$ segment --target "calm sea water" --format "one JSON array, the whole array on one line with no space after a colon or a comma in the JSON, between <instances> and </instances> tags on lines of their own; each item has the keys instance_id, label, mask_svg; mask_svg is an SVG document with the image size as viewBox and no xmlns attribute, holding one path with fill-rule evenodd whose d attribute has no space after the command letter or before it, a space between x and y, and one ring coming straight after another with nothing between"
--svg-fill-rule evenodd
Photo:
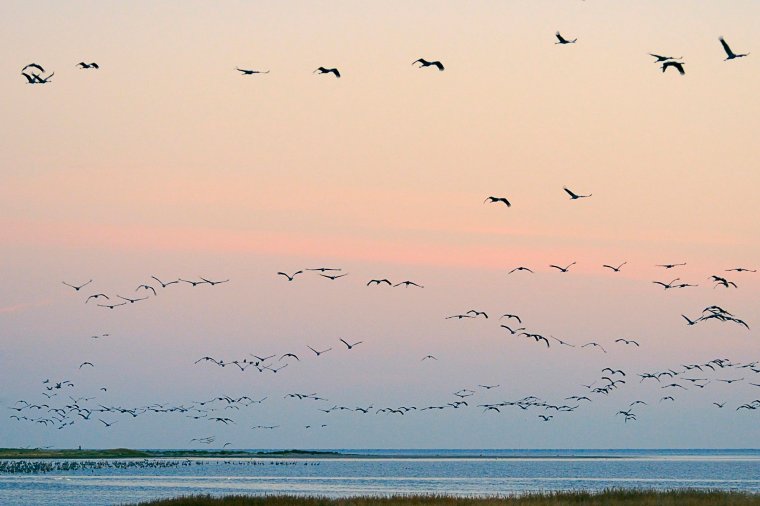
<instances>
[{"instance_id":1,"label":"calm sea water","mask_svg":"<svg viewBox=\"0 0 760 506\"><path fill-rule=\"evenodd\" d=\"M280 494L341 496L407 494L504 495L538 491L583 490L598 491L608 488L670 489L687 488L733 490L760 493L760 450L386 450L336 450L342 453L363 454L364 458L320 459L242 458L228 459L173 459L67 460L55 461L51 470L23 473L0 473L0 505L113 505L191 494ZM26 461L34 471L37 464L51 461Z\"/></svg>"}]
</instances>

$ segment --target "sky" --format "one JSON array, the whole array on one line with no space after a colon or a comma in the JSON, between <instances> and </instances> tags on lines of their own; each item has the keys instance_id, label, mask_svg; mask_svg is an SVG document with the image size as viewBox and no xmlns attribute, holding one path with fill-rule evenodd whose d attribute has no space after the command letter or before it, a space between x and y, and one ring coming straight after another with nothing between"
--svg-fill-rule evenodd
<instances>
[{"instance_id":1,"label":"sky","mask_svg":"<svg viewBox=\"0 0 760 506\"><path fill-rule=\"evenodd\" d=\"M735 409L760 397L760 375L747 368L682 373L684 366L723 357L738 365L760 360L755 328L760 274L724 272L732 267L760 268L757 150L754 136L760 119L758 3L749 1L525 1L416 2L86 2L4 1L0 7L0 147L0 342L1 446L206 448L190 439L214 436L212 448L228 442L235 448L551 448L758 447L758 411ZM225 395L265 401L211 412L198 421L180 413L144 413L137 417L106 411L66 427L5 418L16 413L39 419L42 410L13 411L20 401L66 406L70 395L91 407L185 406ZM506 407L499 413L476 407L533 396L561 406L571 395L589 395L594 401L542 423L543 408ZM501 313L518 313L529 332L554 335L578 347L547 346L498 327ZM229 362L251 357L275 354L272 365L289 365L276 373L194 362L205 355ZM374 412L382 407L446 405L461 388L474 390L466 407L394 415ZM134 297L143 282L158 290L150 299L108 310L85 298L96 293ZM696 317L715 303L748 322L749 327L711 320L688 327L680 314ZM601 379L606 366L626 371L626 383L605 396L581 386ZM18 71L33 61L56 73L47 85L29 85ZM333 282L308 271L291 282L276 274L325 265L350 275ZM640 379L636 374L674 369L686 390ZM648 52L683 58L687 75L662 71ZM179 283L163 289L151 278L231 280L215 286ZM425 288L366 287L372 278L415 281ZM700 286L668 291L652 283L677 278ZM750 56L727 62L717 37ZM410 65L419 57L444 62L445 72ZM470 309L485 310L490 319L445 319ZM739 288L713 288L710 275L725 276ZM316 393L328 401L284 399L293 392ZM45 380L74 382L75 387L47 392ZM632 422L615 413L642 399ZM482 203L489 195L508 197L513 207ZM320 66L340 68L341 78L311 73ZM368 414L317 408L373 406ZM562 186L593 196L571 202ZM78 61L98 62L99 70L79 70ZM578 43L556 45L555 30ZM242 77L235 67L269 71ZM565 274L548 267L578 262ZM688 265L665 271L658 264L683 262ZM348 351L339 338L363 343ZM636 339L640 347L614 342L618 338ZM80 284L94 282L77 292L61 283ZM701 389L682 377L705 378ZM608 351L579 346L594 340ZM618 274L601 267L626 263ZM536 273L506 273L520 265ZM307 347L333 350L317 357ZM277 359L290 351L301 360Z\"/></svg>"}]
</instances>

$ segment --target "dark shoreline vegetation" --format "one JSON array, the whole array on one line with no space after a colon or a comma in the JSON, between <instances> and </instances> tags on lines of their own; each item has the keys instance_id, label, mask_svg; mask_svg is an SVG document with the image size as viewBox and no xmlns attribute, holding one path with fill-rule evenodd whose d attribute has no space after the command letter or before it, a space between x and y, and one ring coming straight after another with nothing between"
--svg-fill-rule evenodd
<instances>
[{"instance_id":1,"label":"dark shoreline vegetation","mask_svg":"<svg viewBox=\"0 0 760 506\"><path fill-rule=\"evenodd\" d=\"M155 458L292 458L353 458L367 456L362 455L330 451L296 450L251 451L247 450L139 450L123 448L107 449L30 449L0 448L0 459L119 459L142 458L148 459Z\"/></svg>"},{"instance_id":2,"label":"dark shoreline vegetation","mask_svg":"<svg viewBox=\"0 0 760 506\"><path fill-rule=\"evenodd\" d=\"M41 459L156 459L251 458L338 459L344 458L357 459L380 459L384 458L405 459L418 459L431 458L444 459L477 458L481 456L476 454L466 455L429 454L422 451L418 454L412 453L398 454L390 453L361 453L363 450L347 450L343 451L298 449L276 450L257 450L239 449L221 450L217 449L177 450L143 450L124 448L102 449L56 449L34 448L0 448L0 460ZM624 458L624 456L607 454L607 449L594 450L580 449L573 450L559 449L546 451L542 455L530 454L530 450L525 450L525 455L518 453L507 455L482 455L483 457L497 459L518 459L528 457L532 459L560 459L564 458L581 459L603 458L608 459ZM640 452L661 451L663 449L641 449ZM726 449L741 452L754 449ZM674 454L678 455L679 449L673 449Z\"/></svg>"},{"instance_id":3,"label":"dark shoreline vegetation","mask_svg":"<svg viewBox=\"0 0 760 506\"><path fill-rule=\"evenodd\" d=\"M417 496L409 495L386 497L357 497L333 499L321 497L271 496L226 496L222 497L202 496L189 496L138 503L139 506L553 506L576 505L601 506L712 506L716 505L733 506L760 506L760 494L733 492L689 490L658 491L608 490L600 493L577 492L535 493L519 496L510 496L490 498L467 498L448 496Z\"/></svg>"}]
</instances>

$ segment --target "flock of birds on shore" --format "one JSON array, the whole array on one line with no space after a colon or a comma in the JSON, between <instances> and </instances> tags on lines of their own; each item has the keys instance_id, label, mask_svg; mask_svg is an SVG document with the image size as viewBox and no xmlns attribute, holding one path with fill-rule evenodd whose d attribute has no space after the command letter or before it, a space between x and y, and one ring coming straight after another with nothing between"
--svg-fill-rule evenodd
<instances>
[{"instance_id":1,"label":"flock of birds on shore","mask_svg":"<svg viewBox=\"0 0 760 506\"><path fill-rule=\"evenodd\" d=\"M49 84L55 72L50 73L46 76L42 76L46 71L42 65L37 63L31 63L24 66L21 71L21 75L26 79L27 84ZM649 53L655 59L655 63L661 63L661 69L663 73L672 68L678 71L680 75L685 75L684 62L682 57L674 57ZM444 64L438 60L430 60L423 58L419 58L411 63L421 69L430 67L442 71L446 70ZM725 61L735 60L747 56L751 53L735 53L722 36L718 39L726 56ZM342 77L341 71L335 67L318 66L312 73L323 75L332 75L335 79ZM248 76L269 74L271 70L259 70L236 67L235 70L239 72L241 76ZM555 35L558 45L568 45L577 43L578 38L567 39L558 30ZM75 65L81 70L98 70L101 66L96 62L87 62L81 61ZM508 206L511 205L505 201Z\"/></svg>"}]
</instances>

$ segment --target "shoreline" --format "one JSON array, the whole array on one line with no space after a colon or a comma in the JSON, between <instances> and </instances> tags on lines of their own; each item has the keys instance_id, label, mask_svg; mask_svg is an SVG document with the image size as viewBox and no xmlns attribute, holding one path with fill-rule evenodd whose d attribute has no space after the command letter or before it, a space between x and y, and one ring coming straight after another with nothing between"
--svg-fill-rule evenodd
<instances>
[{"instance_id":1,"label":"shoreline","mask_svg":"<svg viewBox=\"0 0 760 506\"><path fill-rule=\"evenodd\" d=\"M492 455L476 454L477 450L473 450L471 455L455 455L439 453L424 453L432 450L420 450L419 454L412 450L403 454L393 453L399 450L389 450L385 453L381 450L366 450L374 453L361 453L363 450L308 450L300 449L278 450L143 450L124 448L102 449L48 449L0 448L0 460L14 460L93 459L187 459L191 458L208 459L242 458L315 459L403 459L414 460L435 458L442 459L490 458L499 460L520 459L599 459L646 458L648 453L657 454L667 453L667 456L678 457L698 456L692 452L723 452L725 456L744 456L749 453L758 452L758 449L700 449L680 450L674 449L610 450L503 450L518 452L514 455ZM616 452L630 451L639 453L630 456L608 454ZM447 453L453 450L439 450ZM534 452L543 452L538 455Z\"/></svg>"},{"instance_id":2,"label":"shoreline","mask_svg":"<svg viewBox=\"0 0 760 506\"><path fill-rule=\"evenodd\" d=\"M324 497L283 495L279 496L249 496L239 495L214 497L206 495L198 496L186 496L136 503L130 506L440 506L575 506L579 505L594 506L637 506L642 505L673 506L712 506L716 505L737 506L760 506L760 494L740 492L731 492L688 490L655 491L649 490L620 490L614 489L601 492L564 492L534 493L518 496L510 495L498 497L460 497L444 495L400 495L384 497L376 496L362 496L343 498L328 498Z\"/></svg>"}]
</instances>

